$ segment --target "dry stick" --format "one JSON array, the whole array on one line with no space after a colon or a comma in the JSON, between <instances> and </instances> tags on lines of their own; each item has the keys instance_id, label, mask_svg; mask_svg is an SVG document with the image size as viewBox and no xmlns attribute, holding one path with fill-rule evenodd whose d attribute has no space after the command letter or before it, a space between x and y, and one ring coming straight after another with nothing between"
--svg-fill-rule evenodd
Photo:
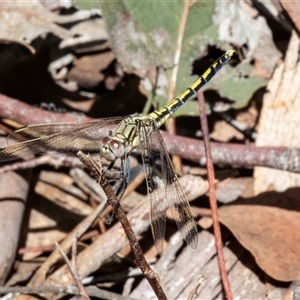
<instances>
[{"instance_id":1,"label":"dry stick","mask_svg":"<svg viewBox=\"0 0 300 300\"><path fill-rule=\"evenodd\" d=\"M251 168L258 166L267 167L280 170L284 170L289 172L300 173L300 148L290 147L260 147L252 145L231 144L211 142L212 156L213 162L217 164L236 167ZM161 132L169 153L177 155L190 161L197 162L201 159L201 164L205 164L205 154L203 142L195 139L171 135L165 132ZM26 161L0 167L0 173L5 172L34 167L49 162L53 165L52 161L47 158L39 157L32 161ZM66 157L58 161L58 164L54 164L55 167L61 166L72 167L79 167L77 158L71 157Z\"/></svg>"},{"instance_id":2,"label":"dry stick","mask_svg":"<svg viewBox=\"0 0 300 300\"><path fill-rule=\"evenodd\" d=\"M83 152L79 151L77 154L82 162L87 166L95 177L106 194L107 198L108 198L107 202L114 208L114 212L117 218L120 222L123 228L128 239L136 260L136 263L151 286L158 299L163 300L168 300L162 289L159 283L158 277L156 273L151 269L146 260L144 256L141 248L135 235L124 211L120 205L118 197L117 197L107 179L102 173L101 166L94 161L89 155L85 155Z\"/></svg>"},{"instance_id":3,"label":"dry stick","mask_svg":"<svg viewBox=\"0 0 300 300\"><path fill-rule=\"evenodd\" d=\"M41 165L49 165L56 169L60 167L66 167L71 168L73 167L82 168L82 164L80 162L77 157L73 157L62 154L57 155L56 153L55 157L54 157L49 154L45 154L45 155L28 160L14 163L10 165L6 165L2 167L0 167L0 173L2 173L12 171L34 168Z\"/></svg>"},{"instance_id":4,"label":"dry stick","mask_svg":"<svg viewBox=\"0 0 300 300\"><path fill-rule=\"evenodd\" d=\"M68 250L72 244L73 237L73 233L75 232L80 236L84 234L87 230L93 223L97 217L97 216L102 209L105 202L103 202L96 209L73 229L66 237L61 243L61 248L65 250L63 251L68 251ZM29 285L32 286L39 286L43 284L47 275L47 274L50 269L60 258L58 251L53 251L50 255L40 267L31 279Z\"/></svg>"},{"instance_id":5,"label":"dry stick","mask_svg":"<svg viewBox=\"0 0 300 300\"><path fill-rule=\"evenodd\" d=\"M200 274L196 279L194 283L190 293L187 299L188 300L193 300L195 295L197 295L197 291L198 289L205 280L206 279L204 275L205 274Z\"/></svg>"},{"instance_id":6,"label":"dry stick","mask_svg":"<svg viewBox=\"0 0 300 300\"><path fill-rule=\"evenodd\" d=\"M267 167L280 170L284 170L289 172L300 173L300 148L290 147L260 147L253 145L246 145L211 142L212 158L214 163L222 165L246 168L251 168L258 166ZM165 132L161 132L169 153L172 155L174 154L190 161L197 162L201 159L201 164L205 163L205 157L204 144L200 141L196 139L172 135ZM49 162L53 166L53 162L47 158L39 157L31 161L26 161L0 167L0 173L5 172L34 167ZM66 157L58 161L58 164L54 164L55 167L61 166L72 167L78 167L78 160L73 157Z\"/></svg>"},{"instance_id":7,"label":"dry stick","mask_svg":"<svg viewBox=\"0 0 300 300\"><path fill-rule=\"evenodd\" d=\"M14 286L12 287L0 286L0 295L5 294L11 293L16 294L22 293L23 294L41 294L48 293L57 294L62 293L74 295L78 295L80 290L75 286L71 286L65 285L63 286L48 286L28 287ZM125 300L135 300L135 299L119 295L115 293L100 289L95 286L89 286L85 288L90 296L95 297L100 299L104 299Z\"/></svg>"},{"instance_id":8,"label":"dry stick","mask_svg":"<svg viewBox=\"0 0 300 300\"><path fill-rule=\"evenodd\" d=\"M22 255L26 253L43 252L53 252L56 248L55 249L55 244L51 244L47 246L28 247L19 248L17 253L19 254L17 255ZM82 235L79 241L83 242L87 240L89 240L98 236L99 236L99 231L97 230L92 230L86 233L87 234Z\"/></svg>"},{"instance_id":9,"label":"dry stick","mask_svg":"<svg viewBox=\"0 0 300 300\"><path fill-rule=\"evenodd\" d=\"M168 96L168 103L171 103L175 96L175 91L178 73L180 56L182 51L182 43L187 20L190 7L195 1L185 0L183 9L178 30L176 48L174 56L173 67L172 73L169 85ZM175 119L171 116L165 123L166 129L170 134L175 135L176 131ZM177 173L182 174L182 162L180 157L176 155L172 155L172 159L175 170Z\"/></svg>"},{"instance_id":10,"label":"dry stick","mask_svg":"<svg viewBox=\"0 0 300 300\"><path fill-rule=\"evenodd\" d=\"M73 235L72 242L72 264L70 264L72 275L80 291L81 295L89 299L90 299L85 288L82 283L79 275L76 262L77 248L78 233L76 231ZM57 242L58 247L60 247L58 243Z\"/></svg>"},{"instance_id":11,"label":"dry stick","mask_svg":"<svg viewBox=\"0 0 300 300\"><path fill-rule=\"evenodd\" d=\"M232 300L233 298L227 273L223 253L223 248L221 234L220 225L217 210L217 203L215 194L214 175L214 171L212 159L211 155L211 151L209 137L208 125L206 116L205 111L205 105L203 92L199 91L197 94L199 109L200 121L203 133L204 143L206 154L206 163L208 175L209 191L209 198L210 206L212 213L213 227L216 244L217 254L222 283L223 283L225 293L227 300Z\"/></svg>"},{"instance_id":12,"label":"dry stick","mask_svg":"<svg viewBox=\"0 0 300 300\"><path fill-rule=\"evenodd\" d=\"M259 147L252 145L231 144L219 143L211 143L212 151L212 157L215 164L232 165L236 167L249 167L260 166L289 171L290 172L300 173L300 148L290 147ZM77 115L72 113L58 113L46 111L0 94L0 117L15 120L25 125L58 122L88 121L93 119ZM205 156L203 144L199 140L172 135L162 132L162 134L170 154L174 154L186 159L196 162ZM5 171L13 169L12 165L7 165ZM67 165L73 165L69 161ZM30 162L22 162L25 164Z\"/></svg>"},{"instance_id":13,"label":"dry stick","mask_svg":"<svg viewBox=\"0 0 300 300\"><path fill-rule=\"evenodd\" d=\"M88 299L90 299L90 298L81 282L79 277L78 272L76 269L76 264L71 264L67 256L61 248L59 244L57 243L55 243L57 249L68 266L70 272L79 290L81 295ZM73 241L72 248L72 255L75 254L76 256L76 250L73 249L76 248L76 240L75 243L75 247L74 244L74 235L73 238L72 243ZM72 256L72 261L74 262L75 257L74 259ZM76 234L75 232L75 236L76 238Z\"/></svg>"},{"instance_id":14,"label":"dry stick","mask_svg":"<svg viewBox=\"0 0 300 300\"><path fill-rule=\"evenodd\" d=\"M7 119L12 120L16 120L20 123L25 125L36 124L48 123L65 122L75 122L87 120L91 120L92 119L85 116L72 113L57 113L43 110L43 109L29 105L23 102L9 97L2 94L0 94L0 116Z\"/></svg>"},{"instance_id":15,"label":"dry stick","mask_svg":"<svg viewBox=\"0 0 300 300\"><path fill-rule=\"evenodd\" d=\"M300 173L300 148L290 147L260 147L252 145L231 144L211 142L212 158L214 163L222 165L246 168L252 168L255 166L262 166L296 173ZM206 164L204 144L200 141L195 139L178 136L173 136L164 132L161 132L169 153L178 155L187 160L195 162L201 162L201 164Z\"/></svg>"}]
</instances>

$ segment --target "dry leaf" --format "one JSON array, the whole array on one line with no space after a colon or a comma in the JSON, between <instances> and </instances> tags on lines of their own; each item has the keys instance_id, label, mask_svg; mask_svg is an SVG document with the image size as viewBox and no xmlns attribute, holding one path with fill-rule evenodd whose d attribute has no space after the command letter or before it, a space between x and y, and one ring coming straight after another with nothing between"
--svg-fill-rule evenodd
<instances>
[{"instance_id":1,"label":"dry leaf","mask_svg":"<svg viewBox=\"0 0 300 300\"><path fill-rule=\"evenodd\" d=\"M30 44L33 40L42 35L50 32L58 36L63 39L71 36L71 33L67 30L55 24L55 14L48 11L41 5L37 3L14 3L2 2L0 5L0 25L1 29L0 34L0 40L8 42L15 42L23 45L29 48L31 48Z\"/></svg>"},{"instance_id":2,"label":"dry leaf","mask_svg":"<svg viewBox=\"0 0 300 300\"><path fill-rule=\"evenodd\" d=\"M300 188L290 189L284 193L269 192L261 194L254 198L237 200L233 205L224 206L219 209L219 217L221 222L231 230L240 243L252 253L258 265L270 276L281 281L292 281L298 279L300 274Z\"/></svg>"},{"instance_id":3,"label":"dry leaf","mask_svg":"<svg viewBox=\"0 0 300 300\"><path fill-rule=\"evenodd\" d=\"M216 196L218 201L222 203L229 203L235 200L239 197L246 196L245 193L247 193L247 197L253 196L253 179L248 177L244 178L242 177L240 178L229 178L225 180L222 181L216 185Z\"/></svg>"},{"instance_id":4,"label":"dry leaf","mask_svg":"<svg viewBox=\"0 0 300 300\"><path fill-rule=\"evenodd\" d=\"M257 63L255 73L265 78L270 77L278 60L282 56L276 48L272 38L272 33L264 17L258 15L258 12L253 8L249 6L241 0L238 5L235 1L217 1L216 12L214 19L215 23L219 25L219 37L220 39L231 43L237 46L242 46L247 45L249 50L247 57L248 60L255 59Z\"/></svg>"},{"instance_id":5,"label":"dry leaf","mask_svg":"<svg viewBox=\"0 0 300 300\"><path fill-rule=\"evenodd\" d=\"M83 56L75 60L73 67L67 76L68 80L75 81L77 82L78 86L82 87L86 89L91 89L96 87L102 81L106 78L102 72L105 69L112 63L115 58L114 54L111 52L105 52L98 54L92 54Z\"/></svg>"},{"instance_id":6,"label":"dry leaf","mask_svg":"<svg viewBox=\"0 0 300 300\"><path fill-rule=\"evenodd\" d=\"M292 1L280 0L280 2L283 7L290 17L299 31L300 29L300 17L299 19L300 13L300 2L298 1Z\"/></svg>"}]
</instances>

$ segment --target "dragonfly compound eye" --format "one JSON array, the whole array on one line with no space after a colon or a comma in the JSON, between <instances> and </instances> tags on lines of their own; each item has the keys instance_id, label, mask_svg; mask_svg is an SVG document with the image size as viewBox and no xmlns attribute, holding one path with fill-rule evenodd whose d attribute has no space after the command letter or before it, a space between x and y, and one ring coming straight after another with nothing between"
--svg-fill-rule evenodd
<instances>
[{"instance_id":1,"label":"dragonfly compound eye","mask_svg":"<svg viewBox=\"0 0 300 300\"><path fill-rule=\"evenodd\" d=\"M113 140L110 140L108 144L110 145L110 150L112 151L116 158L118 158L124 156L125 152L124 146L120 141L112 139Z\"/></svg>"},{"instance_id":2,"label":"dragonfly compound eye","mask_svg":"<svg viewBox=\"0 0 300 300\"><path fill-rule=\"evenodd\" d=\"M103 138L101 142L102 146L108 144L111 140L112 139L107 136Z\"/></svg>"},{"instance_id":3,"label":"dragonfly compound eye","mask_svg":"<svg viewBox=\"0 0 300 300\"><path fill-rule=\"evenodd\" d=\"M120 157L124 156L125 152L124 145L119 141L108 137L104 137L101 142L101 146L100 151L101 156L108 160L109 161L113 161Z\"/></svg>"}]
</instances>

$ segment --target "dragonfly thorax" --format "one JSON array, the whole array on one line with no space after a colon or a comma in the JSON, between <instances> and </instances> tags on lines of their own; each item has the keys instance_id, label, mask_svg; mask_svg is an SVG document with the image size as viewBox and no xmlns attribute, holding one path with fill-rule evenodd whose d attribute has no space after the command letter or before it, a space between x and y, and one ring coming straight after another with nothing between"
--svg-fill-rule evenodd
<instances>
[{"instance_id":1,"label":"dragonfly thorax","mask_svg":"<svg viewBox=\"0 0 300 300\"><path fill-rule=\"evenodd\" d=\"M106 137L102 139L102 146L100 149L100 155L104 158L109 161L115 161L117 158L124 157L125 153L125 148L122 142L117 139L108 137Z\"/></svg>"}]
</instances>

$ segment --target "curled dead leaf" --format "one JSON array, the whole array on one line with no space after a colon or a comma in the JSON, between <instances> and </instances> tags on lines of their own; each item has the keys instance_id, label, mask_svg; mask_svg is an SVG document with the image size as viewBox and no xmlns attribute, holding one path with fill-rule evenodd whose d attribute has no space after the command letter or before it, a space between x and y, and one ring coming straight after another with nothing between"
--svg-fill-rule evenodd
<instances>
[{"instance_id":1,"label":"curled dead leaf","mask_svg":"<svg viewBox=\"0 0 300 300\"><path fill-rule=\"evenodd\" d=\"M300 188L292 188L283 193L271 192L263 193L253 198L236 200L232 205L223 206L219 210L219 217L221 222L231 230L240 243L252 253L258 265L270 276L281 281L292 281L298 279L300 274Z\"/></svg>"},{"instance_id":2,"label":"curled dead leaf","mask_svg":"<svg viewBox=\"0 0 300 300\"><path fill-rule=\"evenodd\" d=\"M5 2L0 4L0 28L1 26L0 40L14 42L18 43L30 48L30 44L33 40L42 35L51 32L59 37L63 39L70 36L70 32L67 30L55 24L55 14L48 11L41 5L36 3L11 3Z\"/></svg>"}]
</instances>

